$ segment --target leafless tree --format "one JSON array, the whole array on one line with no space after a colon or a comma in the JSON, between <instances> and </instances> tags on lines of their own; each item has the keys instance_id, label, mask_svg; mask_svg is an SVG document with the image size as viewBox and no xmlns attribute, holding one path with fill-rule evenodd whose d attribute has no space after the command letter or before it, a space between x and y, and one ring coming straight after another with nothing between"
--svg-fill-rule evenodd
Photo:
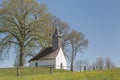
<instances>
[{"instance_id":1,"label":"leafless tree","mask_svg":"<svg viewBox=\"0 0 120 80\"><path fill-rule=\"evenodd\" d=\"M76 56L78 53L82 53L82 50L86 48L88 45L88 40L86 39L85 38L83 33L78 32L74 30L73 29L69 35L69 48L68 46L69 50L69 54L66 55L68 56L70 63L70 67L71 65L70 70L73 71L74 60Z\"/></svg>"},{"instance_id":2,"label":"leafless tree","mask_svg":"<svg viewBox=\"0 0 120 80\"><path fill-rule=\"evenodd\" d=\"M103 69L104 65L104 59L102 57L98 57L96 60L96 67L97 65L99 69Z\"/></svg>"},{"instance_id":3,"label":"leafless tree","mask_svg":"<svg viewBox=\"0 0 120 80\"><path fill-rule=\"evenodd\" d=\"M90 70L90 63L86 60L84 60L83 63L84 67L84 71L88 70L89 68Z\"/></svg>"},{"instance_id":4,"label":"leafless tree","mask_svg":"<svg viewBox=\"0 0 120 80\"><path fill-rule=\"evenodd\" d=\"M110 58L106 57L105 60L105 67L109 69L110 68L115 67L114 63L112 62Z\"/></svg>"},{"instance_id":5,"label":"leafless tree","mask_svg":"<svg viewBox=\"0 0 120 80\"><path fill-rule=\"evenodd\" d=\"M77 71L80 71L81 73L83 65L83 61L82 60L78 60L77 62L76 60L76 66L75 64Z\"/></svg>"}]
</instances>

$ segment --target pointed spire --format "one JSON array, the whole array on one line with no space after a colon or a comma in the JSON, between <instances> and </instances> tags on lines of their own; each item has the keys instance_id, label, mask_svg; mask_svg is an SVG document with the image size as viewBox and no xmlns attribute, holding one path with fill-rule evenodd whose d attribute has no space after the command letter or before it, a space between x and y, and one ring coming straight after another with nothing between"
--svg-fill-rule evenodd
<instances>
[{"instance_id":1,"label":"pointed spire","mask_svg":"<svg viewBox=\"0 0 120 80\"><path fill-rule=\"evenodd\" d=\"M59 48L60 46L61 48L61 38L58 30L56 29L58 28L56 28L54 33L52 37L52 42L53 50L55 50Z\"/></svg>"},{"instance_id":2,"label":"pointed spire","mask_svg":"<svg viewBox=\"0 0 120 80\"><path fill-rule=\"evenodd\" d=\"M60 36L58 29L56 28L54 33L53 36Z\"/></svg>"}]
</instances>

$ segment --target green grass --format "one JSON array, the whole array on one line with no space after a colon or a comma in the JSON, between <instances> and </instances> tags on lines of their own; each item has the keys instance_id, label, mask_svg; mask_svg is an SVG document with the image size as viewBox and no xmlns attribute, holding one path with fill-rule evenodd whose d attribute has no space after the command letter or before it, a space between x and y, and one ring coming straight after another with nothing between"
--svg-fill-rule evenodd
<instances>
[{"instance_id":1,"label":"green grass","mask_svg":"<svg viewBox=\"0 0 120 80\"><path fill-rule=\"evenodd\" d=\"M119 68L106 70L101 70L91 71L77 72L73 72L62 70L57 70L53 69L53 74L50 74L49 70L50 72L49 68L20 68L19 71L20 76L18 78L16 75L16 69L14 68L8 68L6 69L0 69L0 80L120 80L120 70Z\"/></svg>"}]
</instances>

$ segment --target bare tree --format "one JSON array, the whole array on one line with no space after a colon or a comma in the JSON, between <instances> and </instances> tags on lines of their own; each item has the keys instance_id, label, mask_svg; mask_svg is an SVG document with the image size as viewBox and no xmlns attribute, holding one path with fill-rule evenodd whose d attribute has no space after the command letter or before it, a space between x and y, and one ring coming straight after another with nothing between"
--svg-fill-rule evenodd
<instances>
[{"instance_id":1,"label":"bare tree","mask_svg":"<svg viewBox=\"0 0 120 80\"><path fill-rule=\"evenodd\" d=\"M112 61L111 66L111 68L116 68L116 66Z\"/></svg>"},{"instance_id":2,"label":"bare tree","mask_svg":"<svg viewBox=\"0 0 120 80\"><path fill-rule=\"evenodd\" d=\"M96 67L97 65L99 69L103 69L104 65L104 59L102 57L98 57L96 60Z\"/></svg>"},{"instance_id":3,"label":"bare tree","mask_svg":"<svg viewBox=\"0 0 120 80\"><path fill-rule=\"evenodd\" d=\"M77 62L76 60L76 66L75 64L77 71L80 71L81 73L83 65L83 61L82 60L78 60Z\"/></svg>"},{"instance_id":4,"label":"bare tree","mask_svg":"<svg viewBox=\"0 0 120 80\"><path fill-rule=\"evenodd\" d=\"M90 65L88 61L86 60L84 60L83 63L84 67L83 65L84 69L85 72L88 68L88 71L90 69Z\"/></svg>"},{"instance_id":5,"label":"bare tree","mask_svg":"<svg viewBox=\"0 0 120 80\"><path fill-rule=\"evenodd\" d=\"M65 49L68 44L69 37L70 31L70 27L67 23L62 21L56 17L53 16L52 20L53 28L53 29L57 28L59 31L61 38L62 45L64 52L65 50ZM53 30L53 32L54 32L54 31Z\"/></svg>"},{"instance_id":6,"label":"bare tree","mask_svg":"<svg viewBox=\"0 0 120 80\"><path fill-rule=\"evenodd\" d=\"M77 53L81 53L83 49L85 49L88 45L88 40L84 38L84 37L83 33L78 32L74 30L72 30L72 31L69 35L69 48L68 46L69 50L69 54L67 55L70 61L70 67L71 65L70 70L73 71L74 60L77 54Z\"/></svg>"},{"instance_id":7,"label":"bare tree","mask_svg":"<svg viewBox=\"0 0 120 80\"><path fill-rule=\"evenodd\" d=\"M99 69L98 68L98 67L96 63L97 62L93 62L91 65L93 70Z\"/></svg>"},{"instance_id":8,"label":"bare tree","mask_svg":"<svg viewBox=\"0 0 120 80\"><path fill-rule=\"evenodd\" d=\"M112 62L110 58L106 57L105 60L105 67L109 69L110 68L115 67L114 63Z\"/></svg>"}]
</instances>

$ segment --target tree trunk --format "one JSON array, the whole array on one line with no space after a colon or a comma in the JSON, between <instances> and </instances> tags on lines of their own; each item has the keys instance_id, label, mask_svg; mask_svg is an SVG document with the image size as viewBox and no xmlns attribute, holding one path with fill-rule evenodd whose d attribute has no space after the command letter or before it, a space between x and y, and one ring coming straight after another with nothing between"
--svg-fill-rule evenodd
<instances>
[{"instance_id":1,"label":"tree trunk","mask_svg":"<svg viewBox=\"0 0 120 80\"><path fill-rule=\"evenodd\" d=\"M70 71L74 72L73 71L73 59L71 62Z\"/></svg>"},{"instance_id":2,"label":"tree trunk","mask_svg":"<svg viewBox=\"0 0 120 80\"><path fill-rule=\"evenodd\" d=\"M20 46L20 55L19 62L19 66L23 66L24 64L23 56L24 54L24 47L22 46Z\"/></svg>"}]
</instances>

